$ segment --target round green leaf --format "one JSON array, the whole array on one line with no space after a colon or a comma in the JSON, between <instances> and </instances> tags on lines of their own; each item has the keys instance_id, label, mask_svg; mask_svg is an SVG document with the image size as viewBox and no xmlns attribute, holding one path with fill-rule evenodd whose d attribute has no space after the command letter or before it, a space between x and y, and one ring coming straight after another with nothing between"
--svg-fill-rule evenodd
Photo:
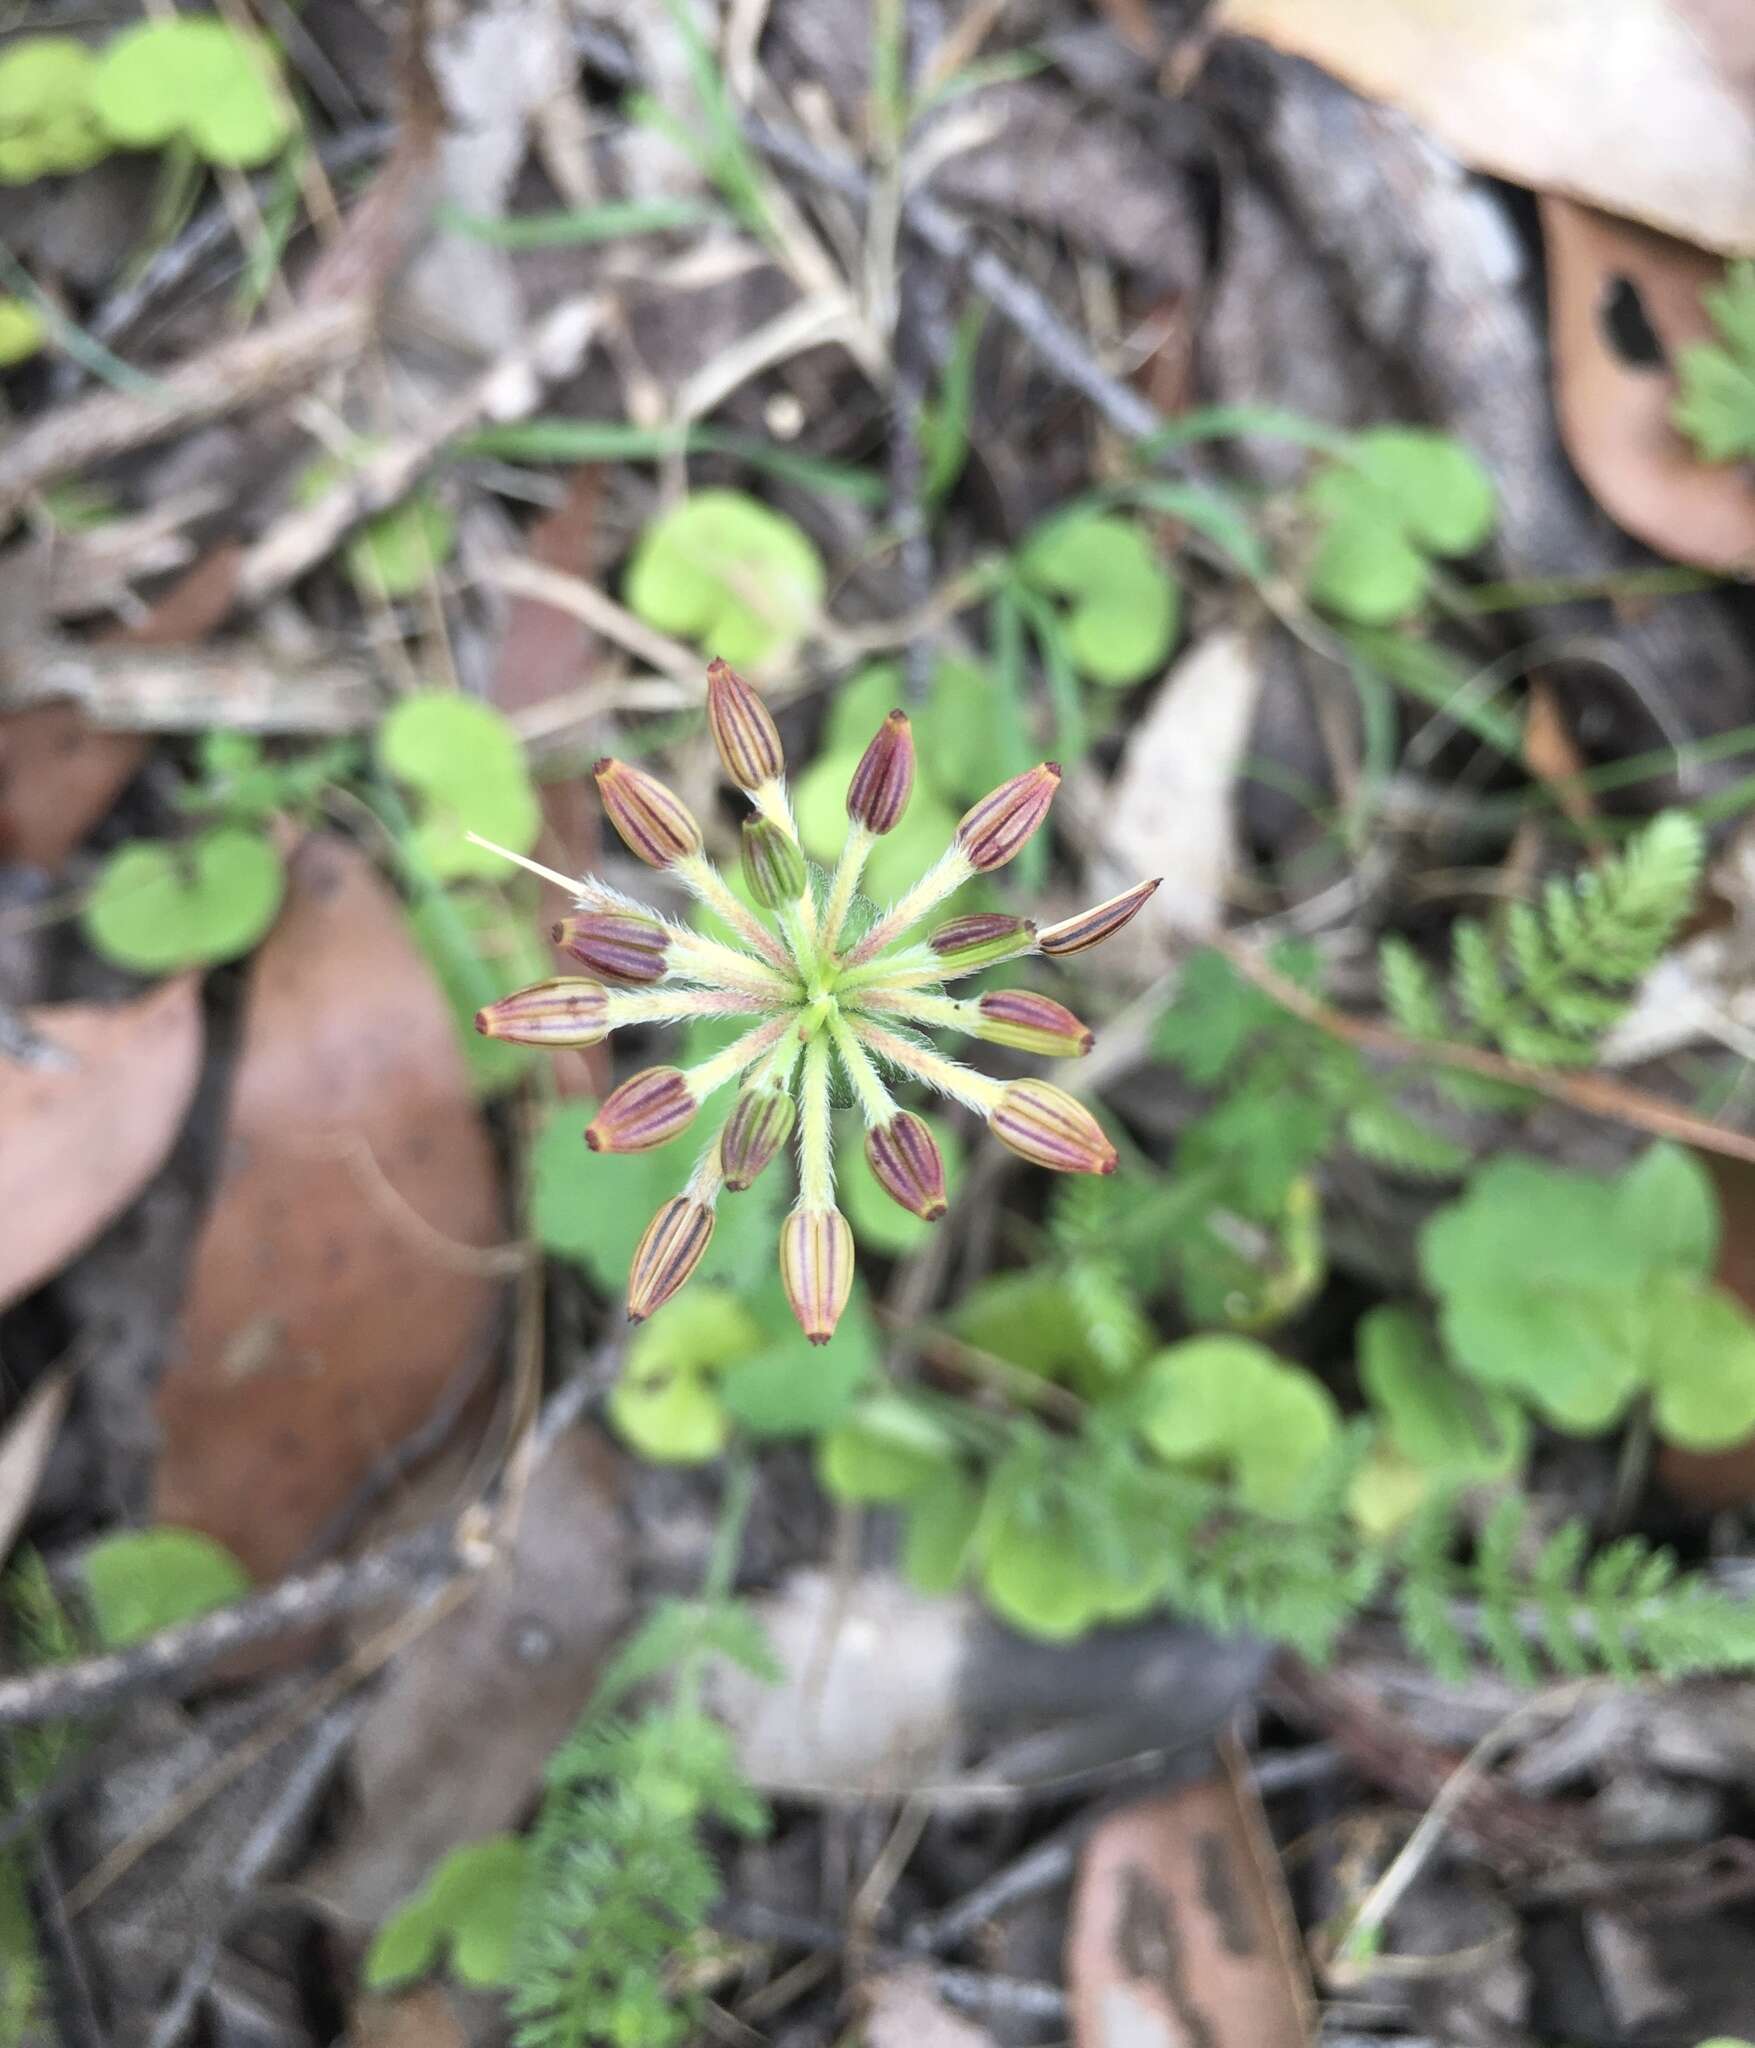
<instances>
[{"instance_id":1,"label":"round green leaf","mask_svg":"<svg viewBox=\"0 0 1755 2048\"><path fill-rule=\"evenodd\" d=\"M1358 434L1353 445L1358 469L1386 505L1389 514L1414 542L1435 556L1466 555L1482 545L1494 529L1495 496L1491 479L1472 451L1449 435L1417 428L1384 425Z\"/></svg>"},{"instance_id":2,"label":"round green leaf","mask_svg":"<svg viewBox=\"0 0 1755 2048\"><path fill-rule=\"evenodd\" d=\"M1143 1439L1169 1463L1228 1470L1244 1503L1269 1514L1293 1505L1301 1482L1329 1448L1339 1428L1338 1410L1326 1389L1311 1373L1281 1360L1264 1346L1241 1337L1213 1336L1192 1339L1161 1352L1145 1369L1136 1417Z\"/></svg>"},{"instance_id":3,"label":"round green leaf","mask_svg":"<svg viewBox=\"0 0 1755 2048\"><path fill-rule=\"evenodd\" d=\"M1334 468L1317 479L1306 493L1306 502L1319 522L1319 538L1306 573L1306 589L1312 601L1341 617L1366 625L1390 625L1417 610L1424 599L1428 578L1427 558L1382 511L1375 499L1350 472Z\"/></svg>"},{"instance_id":4,"label":"round green leaf","mask_svg":"<svg viewBox=\"0 0 1755 2048\"><path fill-rule=\"evenodd\" d=\"M527 1845L516 1836L498 1835L455 1849L436 1865L423 1888L384 1922L367 1954L362 1975L367 1989L384 1991L431 1970L448 1941L453 1972L461 1983L481 1988L510 1984L515 1944L520 1930L529 1856Z\"/></svg>"},{"instance_id":5,"label":"round green leaf","mask_svg":"<svg viewBox=\"0 0 1755 2048\"><path fill-rule=\"evenodd\" d=\"M1375 1541L1386 1541L1408 1525L1430 1496L1436 1479L1431 1468L1408 1459L1388 1441L1379 1441L1354 1476L1348 1489L1348 1509L1359 1530Z\"/></svg>"},{"instance_id":6,"label":"round green leaf","mask_svg":"<svg viewBox=\"0 0 1755 2048\"><path fill-rule=\"evenodd\" d=\"M361 594L391 600L409 597L428 586L437 568L450 558L456 543L456 523L450 511L429 492L416 492L395 508L366 523L348 545L344 558L349 577Z\"/></svg>"},{"instance_id":7,"label":"round green leaf","mask_svg":"<svg viewBox=\"0 0 1755 2048\"><path fill-rule=\"evenodd\" d=\"M1103 512L1079 510L1050 519L1027 540L1018 558L1019 571L1034 586L1066 601L1063 629L1068 656L1080 674L1100 684L1126 688L1161 670L1175 642L1180 612L1180 591L1146 535L1134 521Z\"/></svg>"},{"instance_id":8,"label":"round green leaf","mask_svg":"<svg viewBox=\"0 0 1755 2048\"><path fill-rule=\"evenodd\" d=\"M90 103L98 123L122 147L153 148L183 137L206 161L245 168L266 162L293 133L297 119L268 45L209 16L183 16L145 23L114 38L98 60L90 85Z\"/></svg>"},{"instance_id":9,"label":"round green leaf","mask_svg":"<svg viewBox=\"0 0 1755 2048\"><path fill-rule=\"evenodd\" d=\"M38 311L29 301L15 297L0 296L0 370L26 360L40 351L46 339L46 329Z\"/></svg>"},{"instance_id":10,"label":"round green leaf","mask_svg":"<svg viewBox=\"0 0 1755 2048\"><path fill-rule=\"evenodd\" d=\"M1096 1619L1101 1594L1078 1543L1078 1533L1063 1510L1052 1504L1038 1503L1033 1513L1010 1507L984 1510L979 1534L981 1587L986 1598L999 1615L1021 1631L1051 1641L1067 1641L1081 1634Z\"/></svg>"},{"instance_id":11,"label":"round green leaf","mask_svg":"<svg viewBox=\"0 0 1755 2048\"><path fill-rule=\"evenodd\" d=\"M478 877L504 880L507 870L503 858L471 843L464 835L471 829L519 853L530 849L541 830L541 811L516 734L494 708L454 691L433 691L403 697L380 726L376 745L383 771L414 789L421 799L414 849L439 879Z\"/></svg>"},{"instance_id":12,"label":"round green leaf","mask_svg":"<svg viewBox=\"0 0 1755 2048\"><path fill-rule=\"evenodd\" d=\"M1002 778L997 765L1007 756L1006 718L998 685L986 669L967 661L948 657L936 664L926 702L915 722L920 773L936 793L963 807L987 793Z\"/></svg>"},{"instance_id":13,"label":"round green leaf","mask_svg":"<svg viewBox=\"0 0 1755 2048\"><path fill-rule=\"evenodd\" d=\"M898 1395L880 1394L861 1403L845 1420L818 1441L816 1460L819 1477L826 1491L843 1500L862 1502L892 1502L905 1500L937 1480L955 1456L955 1442L918 1404Z\"/></svg>"},{"instance_id":14,"label":"round green leaf","mask_svg":"<svg viewBox=\"0 0 1755 2048\"><path fill-rule=\"evenodd\" d=\"M1738 1301L1722 1288L1705 1286L1677 1274L1657 1276L1650 1284L1644 1303L1652 1328L1653 1420L1660 1436L1686 1450L1709 1451L1739 1445L1755 1433L1755 1326Z\"/></svg>"},{"instance_id":15,"label":"round green leaf","mask_svg":"<svg viewBox=\"0 0 1755 2048\"><path fill-rule=\"evenodd\" d=\"M819 748L822 755L845 754L856 762L894 707L905 705L906 689L904 674L899 664L888 662L867 665L834 690L829 702ZM918 771L926 775L924 761Z\"/></svg>"},{"instance_id":16,"label":"round green leaf","mask_svg":"<svg viewBox=\"0 0 1755 2048\"><path fill-rule=\"evenodd\" d=\"M692 639L704 650L740 667L755 667L784 659L804 636L820 610L826 587L825 567L813 543L796 523L751 497L731 489L696 492L654 520L641 537L627 571L624 593L630 609L660 630Z\"/></svg>"},{"instance_id":17,"label":"round green leaf","mask_svg":"<svg viewBox=\"0 0 1755 2048\"><path fill-rule=\"evenodd\" d=\"M941 1464L928 1484L914 1492L906 1507L901 1567L911 1586L925 1595L947 1594L959 1584L967 1571L980 1516L981 1496L961 1470Z\"/></svg>"},{"instance_id":18,"label":"round green leaf","mask_svg":"<svg viewBox=\"0 0 1755 2048\"><path fill-rule=\"evenodd\" d=\"M198 1531L172 1526L161 1526L102 1539L85 1554L83 1570L94 1627L102 1645L118 1649L244 1596L251 1589L247 1573L228 1549Z\"/></svg>"},{"instance_id":19,"label":"round green leaf","mask_svg":"<svg viewBox=\"0 0 1755 2048\"><path fill-rule=\"evenodd\" d=\"M154 841L133 841L108 857L82 913L82 928L93 947L112 962L139 973L156 973L226 961L248 952L271 926L281 900L284 878L280 856L268 838L244 829L223 826L180 845Z\"/></svg>"},{"instance_id":20,"label":"round green leaf","mask_svg":"<svg viewBox=\"0 0 1755 2048\"><path fill-rule=\"evenodd\" d=\"M731 1423L714 1387L696 1373L682 1373L659 1379L620 1380L609 1398L609 1413L618 1431L638 1453L655 1463L705 1463L721 1455L729 1439Z\"/></svg>"},{"instance_id":21,"label":"round green leaf","mask_svg":"<svg viewBox=\"0 0 1755 2048\"><path fill-rule=\"evenodd\" d=\"M938 1226L926 1222L894 1201L873 1176L864 1152L862 1122L852 1118L841 1120L837 1152L838 1202L852 1226L860 1247L889 1256L903 1256L918 1248ZM942 1118L929 1115L923 1118L938 1144L944 1162L948 1195L953 1202L963 1166L962 1144Z\"/></svg>"},{"instance_id":22,"label":"round green leaf","mask_svg":"<svg viewBox=\"0 0 1755 2048\"><path fill-rule=\"evenodd\" d=\"M25 183L38 177L79 171L100 160L109 147L90 105L90 88L95 66L89 50L70 36L35 36L22 38L0 53L0 184Z\"/></svg>"},{"instance_id":23,"label":"round green leaf","mask_svg":"<svg viewBox=\"0 0 1755 2048\"><path fill-rule=\"evenodd\" d=\"M1106 1353L1093 1341L1082 1303L1060 1275L1049 1269L1005 1273L984 1282L971 1292L950 1318L954 1333L966 1343L1034 1373L1096 1396L1113 1384Z\"/></svg>"}]
</instances>

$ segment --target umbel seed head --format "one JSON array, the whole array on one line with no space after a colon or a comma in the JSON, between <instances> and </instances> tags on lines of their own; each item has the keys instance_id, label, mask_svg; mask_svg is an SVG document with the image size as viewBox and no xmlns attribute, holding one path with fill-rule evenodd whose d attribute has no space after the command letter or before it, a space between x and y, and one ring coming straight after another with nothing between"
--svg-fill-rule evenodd
<instances>
[{"instance_id":1,"label":"umbel seed head","mask_svg":"<svg viewBox=\"0 0 1755 2048\"><path fill-rule=\"evenodd\" d=\"M1072 1057L1090 1050L1091 1030L1055 997L1027 988L958 996L945 985L1020 955L1070 956L1126 927L1158 886L1150 881L1044 928L1014 907L931 922L964 882L1006 866L1044 825L1061 778L1051 761L1012 777L964 813L950 846L906 880L871 889L865 871L911 799L916 747L906 715L893 711L860 758L847 792L848 832L834 865L818 877L801 852L777 728L759 694L721 660L707 676L707 721L727 777L750 795L754 819L742 836L747 891L733 888L706 852L701 824L662 780L624 761L603 759L594 771L607 815L630 851L703 904L716 922L711 930L649 911L593 877L577 884L515 853L507 857L559 884L576 902L553 936L586 974L549 979L484 1007L477 1024L487 1036L540 1046L592 1045L613 1028L701 1029L711 1037L692 1066L651 1065L623 1080L601 1101L583 1136L601 1154L651 1150L687 1131L710 1096L733 1084L734 1104L642 1235L628 1274L628 1316L637 1322L663 1304L701 1267L721 1195L746 1189L791 1146L797 1152L799 1193L779 1235L778 1264L789 1303L812 1344L829 1342L851 1298L854 1234L834 1201L837 1069L866 1126L865 1153L874 1180L909 1213L932 1222L947 1213L946 1166L928 1124L891 1091L921 1085L976 1113L1019 1156L1057 1172L1114 1172L1117 1153L1092 1112L1067 1092L1035 1077L1010 1081L944 1057L931 1041L941 1028L1031 1054Z\"/></svg>"}]
</instances>

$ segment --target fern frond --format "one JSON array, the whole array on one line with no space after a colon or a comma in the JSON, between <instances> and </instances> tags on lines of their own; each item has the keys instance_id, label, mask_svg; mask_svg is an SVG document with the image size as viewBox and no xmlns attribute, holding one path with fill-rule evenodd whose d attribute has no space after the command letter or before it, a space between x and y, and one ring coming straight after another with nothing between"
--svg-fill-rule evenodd
<instances>
[{"instance_id":1,"label":"fern frond","mask_svg":"<svg viewBox=\"0 0 1755 2048\"><path fill-rule=\"evenodd\" d=\"M1379 970L1383 997L1390 1014L1401 1033L1419 1040L1442 1040L1448 1033L1443 1000L1436 978L1407 942L1391 936L1383 941L1379 953Z\"/></svg>"},{"instance_id":2,"label":"fern frond","mask_svg":"<svg viewBox=\"0 0 1755 2048\"><path fill-rule=\"evenodd\" d=\"M1472 1156L1463 1147L1383 1097L1361 1103L1350 1112L1343 1126L1348 1144L1362 1156L1397 1173L1420 1178L1439 1178L1462 1173Z\"/></svg>"}]
</instances>

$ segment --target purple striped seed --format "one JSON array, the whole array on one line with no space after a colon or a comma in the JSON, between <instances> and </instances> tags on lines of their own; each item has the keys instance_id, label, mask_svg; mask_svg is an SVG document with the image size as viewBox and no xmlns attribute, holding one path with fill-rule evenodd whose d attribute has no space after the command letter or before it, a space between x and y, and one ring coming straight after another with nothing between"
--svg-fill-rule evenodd
<instances>
[{"instance_id":1,"label":"purple striped seed","mask_svg":"<svg viewBox=\"0 0 1755 2048\"><path fill-rule=\"evenodd\" d=\"M974 1035L984 1040L1030 1054L1047 1057L1081 1057L1091 1052L1095 1035L1069 1009L1053 999L1033 991L1007 990L982 995L976 1007L979 1021L974 1027Z\"/></svg>"},{"instance_id":2,"label":"purple striped seed","mask_svg":"<svg viewBox=\"0 0 1755 2048\"><path fill-rule=\"evenodd\" d=\"M911 1112L899 1112L886 1123L868 1130L865 1142L866 1156L875 1180L901 1206L928 1223L938 1221L947 1211L945 1170L939 1148L926 1122Z\"/></svg>"},{"instance_id":3,"label":"purple striped seed","mask_svg":"<svg viewBox=\"0 0 1755 2048\"><path fill-rule=\"evenodd\" d=\"M1115 1172L1118 1162L1116 1151L1094 1117L1080 1103L1053 1084L1031 1078L1007 1083L990 1115L989 1124L994 1136L1025 1159L1050 1170L1105 1175Z\"/></svg>"},{"instance_id":4,"label":"purple striped seed","mask_svg":"<svg viewBox=\"0 0 1755 2048\"><path fill-rule=\"evenodd\" d=\"M619 1085L604 1099L584 1135L587 1145L596 1152L625 1153L652 1149L676 1136L691 1123L698 1106L685 1075L678 1068L661 1066L643 1070Z\"/></svg>"},{"instance_id":5,"label":"purple striped seed","mask_svg":"<svg viewBox=\"0 0 1755 2048\"><path fill-rule=\"evenodd\" d=\"M744 1192L784 1147L796 1120L796 1103L791 1095L776 1087L756 1087L741 1092L721 1132L719 1143L720 1168L728 1191Z\"/></svg>"},{"instance_id":6,"label":"purple striped seed","mask_svg":"<svg viewBox=\"0 0 1755 2048\"><path fill-rule=\"evenodd\" d=\"M794 1209L785 1220L780 1236L779 1261L784 1293L810 1344L819 1345L829 1342L849 1298L854 1268L854 1247L851 1229L845 1217L836 1209Z\"/></svg>"},{"instance_id":7,"label":"purple striped seed","mask_svg":"<svg viewBox=\"0 0 1755 2048\"><path fill-rule=\"evenodd\" d=\"M903 814L911 795L915 766L915 750L909 719L901 709L892 710L860 759L849 784L846 803L849 818L880 836L892 830Z\"/></svg>"},{"instance_id":8,"label":"purple striped seed","mask_svg":"<svg viewBox=\"0 0 1755 2048\"><path fill-rule=\"evenodd\" d=\"M661 870L702 851L703 842L700 827L685 805L661 781L638 768L608 757L597 761L593 771L607 816L631 852L648 864Z\"/></svg>"},{"instance_id":9,"label":"purple striped seed","mask_svg":"<svg viewBox=\"0 0 1755 2048\"><path fill-rule=\"evenodd\" d=\"M484 1038L551 1049L587 1047L600 1043L608 1034L608 991L600 981L582 978L560 978L524 988L483 1007L475 1015L475 1028Z\"/></svg>"},{"instance_id":10,"label":"purple striped seed","mask_svg":"<svg viewBox=\"0 0 1755 2048\"><path fill-rule=\"evenodd\" d=\"M803 854L795 839L783 827L767 817L745 821L742 830L742 868L752 896L763 909L776 910L796 904L807 890L807 872Z\"/></svg>"},{"instance_id":11,"label":"purple striped seed","mask_svg":"<svg viewBox=\"0 0 1755 2048\"><path fill-rule=\"evenodd\" d=\"M721 659L712 660L707 671L707 715L713 738L728 778L739 787L750 792L784 775L784 757L778 730L770 713L753 688Z\"/></svg>"},{"instance_id":12,"label":"purple striped seed","mask_svg":"<svg viewBox=\"0 0 1755 2048\"><path fill-rule=\"evenodd\" d=\"M1161 884L1161 877L1138 883L1131 888L1077 915L1058 922L1044 929L1038 936L1038 950L1047 955L1062 957L1080 952L1105 940L1128 924L1151 898Z\"/></svg>"},{"instance_id":13,"label":"purple striped seed","mask_svg":"<svg viewBox=\"0 0 1755 2048\"><path fill-rule=\"evenodd\" d=\"M1045 821L1060 784L1062 771L1057 763L1047 761L1005 782L973 806L958 824L955 841L976 872L989 872L1011 861Z\"/></svg>"},{"instance_id":14,"label":"purple striped seed","mask_svg":"<svg viewBox=\"0 0 1755 2048\"><path fill-rule=\"evenodd\" d=\"M1034 950L1037 929L1031 920L999 913L973 913L951 920L933 931L927 943L947 974L972 972Z\"/></svg>"},{"instance_id":15,"label":"purple striped seed","mask_svg":"<svg viewBox=\"0 0 1755 2048\"><path fill-rule=\"evenodd\" d=\"M667 970L671 934L660 921L628 911L611 910L582 913L559 921L551 930L552 942L600 977L628 984L651 984L661 979Z\"/></svg>"},{"instance_id":16,"label":"purple striped seed","mask_svg":"<svg viewBox=\"0 0 1755 2048\"><path fill-rule=\"evenodd\" d=\"M642 1322L680 1290L697 1268L714 1233L714 1210L684 1194L664 1203L650 1222L633 1256L630 1267L627 1297L627 1316L631 1323Z\"/></svg>"}]
</instances>

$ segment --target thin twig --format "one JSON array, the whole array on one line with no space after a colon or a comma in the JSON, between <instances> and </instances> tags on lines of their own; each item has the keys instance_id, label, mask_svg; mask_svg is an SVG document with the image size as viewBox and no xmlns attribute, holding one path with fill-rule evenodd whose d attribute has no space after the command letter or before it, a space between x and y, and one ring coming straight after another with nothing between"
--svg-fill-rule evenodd
<instances>
[{"instance_id":1,"label":"thin twig","mask_svg":"<svg viewBox=\"0 0 1755 2048\"><path fill-rule=\"evenodd\" d=\"M122 1649L0 1680L0 1726L28 1725L59 1719L88 1718L135 1696L179 1691L241 1649L347 1615L480 1568L487 1562L455 1522L409 1535L352 1560L330 1563Z\"/></svg>"},{"instance_id":2,"label":"thin twig","mask_svg":"<svg viewBox=\"0 0 1755 2048\"><path fill-rule=\"evenodd\" d=\"M372 317L371 304L362 298L316 304L244 336L210 345L197 356L163 373L151 394L101 391L44 415L0 451L0 525L4 524L31 492L67 474L165 438L309 382L331 366L352 359L364 344Z\"/></svg>"}]
</instances>

